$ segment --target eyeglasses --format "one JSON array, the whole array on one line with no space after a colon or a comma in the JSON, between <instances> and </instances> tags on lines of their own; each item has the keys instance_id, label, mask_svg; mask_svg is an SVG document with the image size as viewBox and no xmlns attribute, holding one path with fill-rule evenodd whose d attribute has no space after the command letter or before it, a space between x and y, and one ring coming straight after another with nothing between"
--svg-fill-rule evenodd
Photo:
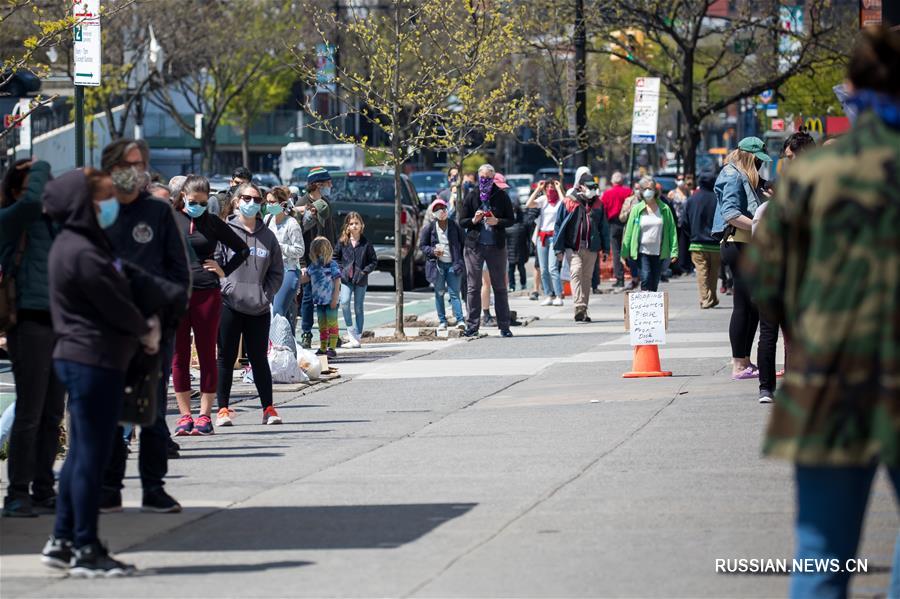
<instances>
[{"instance_id":1,"label":"eyeglasses","mask_svg":"<svg viewBox=\"0 0 900 599\"><path fill-rule=\"evenodd\" d=\"M248 202L253 202L259 204L261 204L263 200L261 197L257 196L245 195L247 194L241 194L239 197L240 200Z\"/></svg>"},{"instance_id":2,"label":"eyeglasses","mask_svg":"<svg viewBox=\"0 0 900 599\"><path fill-rule=\"evenodd\" d=\"M146 164L142 159L141 160L132 162L124 161L118 163L118 166L129 168L135 167L141 169L145 168Z\"/></svg>"}]
</instances>

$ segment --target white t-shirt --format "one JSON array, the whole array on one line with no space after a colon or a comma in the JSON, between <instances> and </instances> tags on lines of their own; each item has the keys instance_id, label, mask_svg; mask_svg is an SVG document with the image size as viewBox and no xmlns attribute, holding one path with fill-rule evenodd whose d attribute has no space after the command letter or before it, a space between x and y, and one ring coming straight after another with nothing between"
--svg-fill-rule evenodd
<instances>
[{"instance_id":1,"label":"white t-shirt","mask_svg":"<svg viewBox=\"0 0 900 599\"><path fill-rule=\"evenodd\" d=\"M758 207L754 214L752 221L752 235L755 235L756 230L759 223L762 219L765 213L767 206L769 202L765 201Z\"/></svg>"},{"instance_id":2,"label":"white t-shirt","mask_svg":"<svg viewBox=\"0 0 900 599\"><path fill-rule=\"evenodd\" d=\"M438 242L443 248L443 253L439 258L440 262L449 263L453 261L450 253L450 245L447 230L442 229L439 223L435 222L435 229Z\"/></svg>"},{"instance_id":3,"label":"white t-shirt","mask_svg":"<svg viewBox=\"0 0 900 599\"><path fill-rule=\"evenodd\" d=\"M641 234L640 241L639 252L643 254L660 256L663 221L658 207L657 211L653 212L648 209L641 213L639 222Z\"/></svg>"},{"instance_id":4,"label":"white t-shirt","mask_svg":"<svg viewBox=\"0 0 900 599\"><path fill-rule=\"evenodd\" d=\"M536 207L540 209L540 215L533 236L532 241L536 246L538 243L538 231L554 231L557 214L561 201L552 206L545 194L536 199Z\"/></svg>"}]
</instances>

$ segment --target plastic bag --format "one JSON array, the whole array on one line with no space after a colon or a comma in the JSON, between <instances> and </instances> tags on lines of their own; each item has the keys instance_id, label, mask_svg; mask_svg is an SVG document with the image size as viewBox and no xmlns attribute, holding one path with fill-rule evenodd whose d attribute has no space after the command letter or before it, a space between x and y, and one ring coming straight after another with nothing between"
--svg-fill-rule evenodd
<instances>
[{"instance_id":1,"label":"plastic bag","mask_svg":"<svg viewBox=\"0 0 900 599\"><path fill-rule=\"evenodd\" d=\"M311 380L318 380L322 373L322 366L321 362L314 352L298 347L297 348L298 355L297 358L297 362L299 366Z\"/></svg>"},{"instance_id":2,"label":"plastic bag","mask_svg":"<svg viewBox=\"0 0 900 599\"><path fill-rule=\"evenodd\" d=\"M289 348L281 345L274 345L269 352L268 357L273 383L291 383L308 382L309 378L301 369L296 358Z\"/></svg>"},{"instance_id":3,"label":"plastic bag","mask_svg":"<svg viewBox=\"0 0 900 599\"><path fill-rule=\"evenodd\" d=\"M277 314L273 316L270 327L269 340L273 346L281 346L287 349L293 353L297 350L294 336L291 331L289 321L283 315Z\"/></svg>"}]
</instances>

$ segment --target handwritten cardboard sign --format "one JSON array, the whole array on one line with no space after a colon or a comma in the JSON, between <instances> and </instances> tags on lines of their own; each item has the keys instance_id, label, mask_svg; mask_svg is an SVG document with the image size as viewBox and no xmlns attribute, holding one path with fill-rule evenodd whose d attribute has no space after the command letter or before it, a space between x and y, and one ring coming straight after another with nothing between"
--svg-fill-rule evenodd
<instances>
[{"instance_id":1,"label":"handwritten cardboard sign","mask_svg":"<svg viewBox=\"0 0 900 599\"><path fill-rule=\"evenodd\" d=\"M633 292L626 295L625 312L625 324L630 333L630 342L632 346L647 345L660 345L665 344L666 331L668 318L668 300L666 292Z\"/></svg>"}]
</instances>

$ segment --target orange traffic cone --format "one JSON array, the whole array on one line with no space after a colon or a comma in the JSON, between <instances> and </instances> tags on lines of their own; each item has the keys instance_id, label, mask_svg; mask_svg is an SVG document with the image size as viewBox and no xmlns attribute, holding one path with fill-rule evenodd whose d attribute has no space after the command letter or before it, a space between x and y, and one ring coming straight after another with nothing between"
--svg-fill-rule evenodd
<instances>
[{"instance_id":1,"label":"orange traffic cone","mask_svg":"<svg viewBox=\"0 0 900 599\"><path fill-rule=\"evenodd\" d=\"M657 345L642 345L635 346L632 371L622 374L623 378L636 378L672 376L672 371L661 371L661 366Z\"/></svg>"}]
</instances>

